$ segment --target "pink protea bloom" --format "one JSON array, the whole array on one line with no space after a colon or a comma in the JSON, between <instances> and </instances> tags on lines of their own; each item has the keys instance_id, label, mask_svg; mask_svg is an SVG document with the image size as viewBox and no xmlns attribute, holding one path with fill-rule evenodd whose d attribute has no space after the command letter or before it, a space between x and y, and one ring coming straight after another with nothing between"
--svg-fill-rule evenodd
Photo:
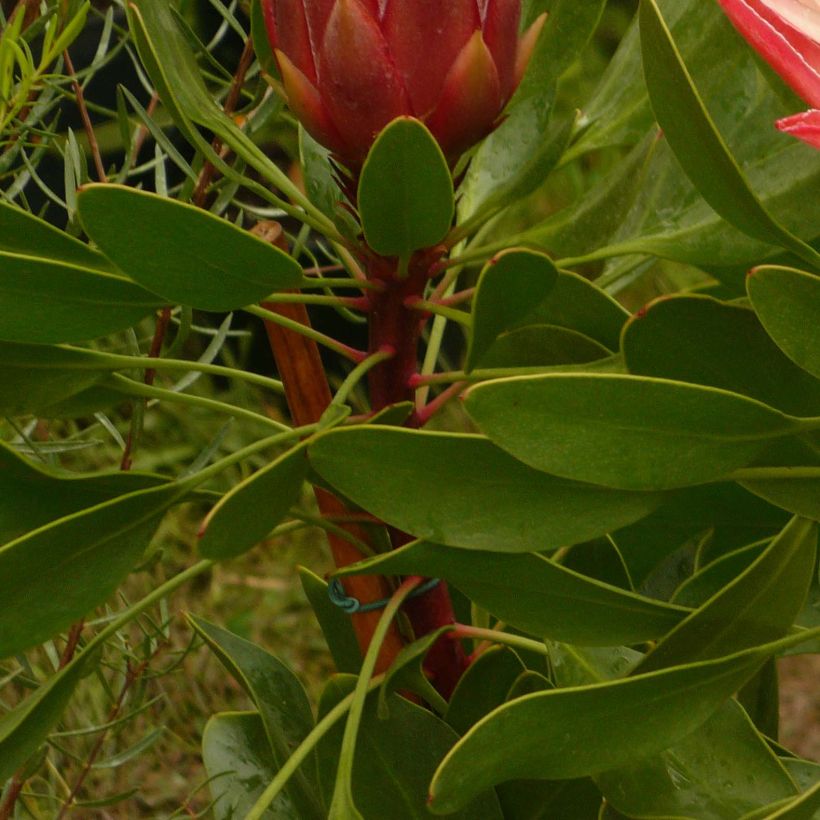
<instances>
[{"instance_id":1,"label":"pink protea bloom","mask_svg":"<svg viewBox=\"0 0 820 820\"><path fill-rule=\"evenodd\" d=\"M820 149L820 0L718 0L735 27L796 93L813 106L812 110L785 118L777 122L778 128Z\"/></svg>"},{"instance_id":2,"label":"pink protea bloom","mask_svg":"<svg viewBox=\"0 0 820 820\"><path fill-rule=\"evenodd\" d=\"M334 152L342 162L354 169L361 164L376 135L397 116L414 116L425 123L451 160L488 134L520 81L546 16L542 16L519 38L520 0L261 0L264 17L291 109L314 138Z\"/></svg>"}]
</instances>

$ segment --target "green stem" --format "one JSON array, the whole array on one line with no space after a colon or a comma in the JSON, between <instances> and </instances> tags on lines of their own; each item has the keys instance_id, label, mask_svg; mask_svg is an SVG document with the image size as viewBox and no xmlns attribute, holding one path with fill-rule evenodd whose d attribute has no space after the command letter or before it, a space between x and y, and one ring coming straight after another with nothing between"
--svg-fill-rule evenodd
<instances>
[{"instance_id":1,"label":"green stem","mask_svg":"<svg viewBox=\"0 0 820 820\"><path fill-rule=\"evenodd\" d=\"M237 379L269 389L279 394L284 394L284 387L281 381L273 379L260 375L224 366L191 361L161 358L155 359L149 359L145 357L116 354L101 354L101 367L89 366L89 369L106 369L111 366L133 368L174 371L195 371L224 377ZM85 349L63 346L69 349L88 353Z\"/></svg>"},{"instance_id":2,"label":"green stem","mask_svg":"<svg viewBox=\"0 0 820 820\"><path fill-rule=\"evenodd\" d=\"M468 638L492 642L535 653L546 656L550 653L543 642L496 630L457 624L450 634L450 638Z\"/></svg>"},{"instance_id":3,"label":"green stem","mask_svg":"<svg viewBox=\"0 0 820 820\"><path fill-rule=\"evenodd\" d=\"M366 374L374 367L378 364L391 358L395 355L395 351L391 347L374 353L362 361L350 372L341 385L334 396L331 403L332 405L343 406L352 392Z\"/></svg>"},{"instance_id":4,"label":"green stem","mask_svg":"<svg viewBox=\"0 0 820 820\"><path fill-rule=\"evenodd\" d=\"M403 603L423 579L415 576L404 581L396 591L386 606L373 635L354 690L341 747L333 797L329 811L328 820L332 820L357 814L351 790L355 749L359 728L364 711L365 703L381 648L394 617Z\"/></svg>"},{"instance_id":5,"label":"green stem","mask_svg":"<svg viewBox=\"0 0 820 820\"><path fill-rule=\"evenodd\" d=\"M312 424L301 427L294 428L285 432L262 439L239 450L217 461L205 468L178 482L181 487L192 488L201 485L234 464L270 447L296 439L308 436L318 429L319 424Z\"/></svg>"},{"instance_id":6,"label":"green stem","mask_svg":"<svg viewBox=\"0 0 820 820\"><path fill-rule=\"evenodd\" d=\"M280 303L285 304L289 303L304 304L326 305L331 306L348 306L352 303L350 298L330 295L323 295L296 293L276 293L265 298L265 303Z\"/></svg>"},{"instance_id":7,"label":"green stem","mask_svg":"<svg viewBox=\"0 0 820 820\"><path fill-rule=\"evenodd\" d=\"M472 319L469 313L432 301L421 299L415 299L408 303L408 307L414 310L424 311L456 322L467 328L472 327Z\"/></svg>"},{"instance_id":8,"label":"green stem","mask_svg":"<svg viewBox=\"0 0 820 820\"><path fill-rule=\"evenodd\" d=\"M342 356L358 363L362 361L366 354L352 348L327 335L281 315L257 306L244 307L245 312L258 317L265 321L273 323L304 336L309 339L332 350Z\"/></svg>"},{"instance_id":9,"label":"green stem","mask_svg":"<svg viewBox=\"0 0 820 820\"><path fill-rule=\"evenodd\" d=\"M311 288L350 288L362 290L383 290L383 284L373 281L364 281L353 278L329 278L307 277L300 286L304 289Z\"/></svg>"},{"instance_id":10,"label":"green stem","mask_svg":"<svg viewBox=\"0 0 820 820\"><path fill-rule=\"evenodd\" d=\"M220 401L206 398L147 385L127 378L119 374L112 374L109 386L130 396L137 396L212 410L225 413L236 418L241 418L284 431L291 430L288 426L264 415Z\"/></svg>"},{"instance_id":11,"label":"green stem","mask_svg":"<svg viewBox=\"0 0 820 820\"><path fill-rule=\"evenodd\" d=\"M125 612L118 616L88 642L78 659L86 657L96 648L145 611L193 578L212 568L214 562L210 560L202 560L158 587L137 603L128 608Z\"/></svg>"},{"instance_id":12,"label":"green stem","mask_svg":"<svg viewBox=\"0 0 820 820\"><path fill-rule=\"evenodd\" d=\"M349 710L356 692L352 692L332 708L316 725L283 765L249 812L245 815L245 820L260 820L268 808L293 774L305 760L322 738ZM371 679L368 686L368 693L374 690L382 683L384 675L380 675Z\"/></svg>"}]
</instances>

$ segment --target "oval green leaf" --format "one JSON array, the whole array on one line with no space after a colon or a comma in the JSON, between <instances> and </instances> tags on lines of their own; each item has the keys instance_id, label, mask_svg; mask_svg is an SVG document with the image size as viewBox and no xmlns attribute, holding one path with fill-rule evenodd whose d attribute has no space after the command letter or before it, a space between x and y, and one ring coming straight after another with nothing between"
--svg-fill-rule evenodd
<instances>
[{"instance_id":1,"label":"oval green leaf","mask_svg":"<svg viewBox=\"0 0 820 820\"><path fill-rule=\"evenodd\" d=\"M0 339L7 341L44 344L85 341L130 327L163 305L162 299L120 276L64 263L14 254L0 253L0 302L3 306L0 316Z\"/></svg>"},{"instance_id":2,"label":"oval green leaf","mask_svg":"<svg viewBox=\"0 0 820 820\"><path fill-rule=\"evenodd\" d=\"M230 311L259 301L274 291L299 286L303 273L297 262L287 254L227 221L199 208L153 194L122 186L93 184L83 188L78 197L79 215L88 234L114 264L136 282L171 302L209 311Z\"/></svg>"},{"instance_id":3,"label":"oval green leaf","mask_svg":"<svg viewBox=\"0 0 820 820\"><path fill-rule=\"evenodd\" d=\"M792 362L769 337L753 310L702 296L679 296L656 300L628 322L622 335L622 350L629 373L712 386L751 397L789 414L800 416L820 416L820 382ZM820 328L820 279L817 279L817 321ZM807 326L803 333L807 339L813 333Z\"/></svg>"},{"instance_id":4,"label":"oval green leaf","mask_svg":"<svg viewBox=\"0 0 820 820\"><path fill-rule=\"evenodd\" d=\"M265 729L261 718L257 712L232 712L213 715L205 726L202 741L202 754L204 766L209 779L209 788L214 801L211 807L215 820L229 820L246 816L262 793L265 787L275 776L278 769L266 741ZM273 820L278 817L293 817L294 808L286 793L280 793L263 816L267 820Z\"/></svg>"},{"instance_id":5,"label":"oval green leaf","mask_svg":"<svg viewBox=\"0 0 820 820\"><path fill-rule=\"evenodd\" d=\"M114 271L111 264L104 256L87 245L32 214L6 202L0 202L0 250L15 255L40 258L88 269L110 272Z\"/></svg>"},{"instance_id":6,"label":"oval green leaf","mask_svg":"<svg viewBox=\"0 0 820 820\"><path fill-rule=\"evenodd\" d=\"M310 447L310 461L319 474L353 501L403 531L447 545L500 552L528 552L548 550L596 537L648 515L662 500L661 494L626 492L559 479L522 464L480 436L422 432L375 426L333 431L318 438Z\"/></svg>"},{"instance_id":7,"label":"oval green leaf","mask_svg":"<svg viewBox=\"0 0 820 820\"><path fill-rule=\"evenodd\" d=\"M533 635L583 645L610 645L628 644L659 638L680 623L690 610L644 597L584 576L535 553L516 555L471 551L423 542L412 543L398 550L364 561L340 571L339 576L358 574L411 575L445 578L472 600L506 623Z\"/></svg>"},{"instance_id":8,"label":"oval green leaf","mask_svg":"<svg viewBox=\"0 0 820 820\"><path fill-rule=\"evenodd\" d=\"M794 518L751 565L669 633L646 655L633 672L639 674L671 666L711 659L723 656L774 640L785 634L801 610L811 582L817 549L817 524L801 518Z\"/></svg>"},{"instance_id":9,"label":"oval green leaf","mask_svg":"<svg viewBox=\"0 0 820 820\"><path fill-rule=\"evenodd\" d=\"M788 357L801 367L820 380L820 340L817 335L820 324L820 278L792 268L763 266L755 269L747 279L747 291L756 313L768 333Z\"/></svg>"},{"instance_id":10,"label":"oval green leaf","mask_svg":"<svg viewBox=\"0 0 820 820\"><path fill-rule=\"evenodd\" d=\"M641 0L639 14L644 73L651 103L666 138L686 174L712 208L725 219L748 235L788 249L820 268L820 254L788 231L771 216L749 186L738 164L710 117L678 50L655 0Z\"/></svg>"},{"instance_id":11,"label":"oval green leaf","mask_svg":"<svg viewBox=\"0 0 820 820\"><path fill-rule=\"evenodd\" d=\"M492 441L526 464L557 476L619 488L637 490L666 489L713 481L751 462L776 438L800 431L802 424L763 404L730 392L672 381L622 375L552 374L535 377L521 377L484 383L469 390L465 402L469 414Z\"/></svg>"},{"instance_id":12,"label":"oval green leaf","mask_svg":"<svg viewBox=\"0 0 820 820\"><path fill-rule=\"evenodd\" d=\"M136 472L121 472L93 475L79 475L47 469L23 457L7 444L0 442L0 546L5 544L43 526L96 504L115 499L126 494L168 483L168 479L158 475Z\"/></svg>"},{"instance_id":13,"label":"oval green leaf","mask_svg":"<svg viewBox=\"0 0 820 820\"><path fill-rule=\"evenodd\" d=\"M214 560L225 560L239 556L264 539L285 516L292 505L298 501L308 470L308 463L301 445L277 458L271 463L237 485L216 504L203 522L200 532L199 550L202 556Z\"/></svg>"},{"instance_id":14,"label":"oval green leaf","mask_svg":"<svg viewBox=\"0 0 820 820\"><path fill-rule=\"evenodd\" d=\"M422 123L412 118L398 118L383 130L371 148L362 170L358 192L359 211L366 240L371 248L378 254L406 259L416 250L432 246L441 241L449 231L454 213L453 183L447 163L436 141Z\"/></svg>"},{"instance_id":15,"label":"oval green leaf","mask_svg":"<svg viewBox=\"0 0 820 820\"><path fill-rule=\"evenodd\" d=\"M479 278L472 311L472 324L465 366L467 372L471 371L500 334L516 327L549 295L558 278L558 272L551 260L543 254L525 250L509 250L492 259L484 268Z\"/></svg>"},{"instance_id":16,"label":"oval green leaf","mask_svg":"<svg viewBox=\"0 0 820 820\"><path fill-rule=\"evenodd\" d=\"M140 559L164 512L184 494L177 485L169 485L133 492L62 517L0 547L0 586L4 591L0 613L0 658L7 657L44 641L79 619L108 598Z\"/></svg>"},{"instance_id":17,"label":"oval green leaf","mask_svg":"<svg viewBox=\"0 0 820 820\"><path fill-rule=\"evenodd\" d=\"M304 689L291 670L264 649L205 620L190 616L189 621L229 673L253 700L261 718L264 740L277 771L286 761L292 752L307 736L314 727L312 711ZM320 820L324 815L317 795L319 789L315 771L305 765L297 772L277 798L280 802L287 796L288 814L299 818Z\"/></svg>"},{"instance_id":18,"label":"oval green leaf","mask_svg":"<svg viewBox=\"0 0 820 820\"><path fill-rule=\"evenodd\" d=\"M728 657L609 682L536 693L505 704L475 725L455 746L441 764L431 784L431 810L442 815L459 808L487 787L515 778L568 779L605 771L665 750L702 725L784 642L780 641Z\"/></svg>"},{"instance_id":19,"label":"oval green leaf","mask_svg":"<svg viewBox=\"0 0 820 820\"><path fill-rule=\"evenodd\" d=\"M521 367L547 367L568 364L585 364L606 359L611 356L610 351L594 340L576 331L553 325L531 325L512 330L501 334L477 361L477 365L482 369Z\"/></svg>"}]
</instances>

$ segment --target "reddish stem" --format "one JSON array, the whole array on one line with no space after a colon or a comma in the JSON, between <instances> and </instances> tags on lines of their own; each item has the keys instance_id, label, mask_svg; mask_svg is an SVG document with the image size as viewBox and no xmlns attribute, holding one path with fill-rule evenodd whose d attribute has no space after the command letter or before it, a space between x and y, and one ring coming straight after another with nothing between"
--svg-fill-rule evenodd
<instances>
[{"instance_id":1,"label":"reddish stem","mask_svg":"<svg viewBox=\"0 0 820 820\"><path fill-rule=\"evenodd\" d=\"M418 344L425 319L407 305L422 295L438 255L435 251L431 256L420 256L412 260L406 278L399 278L394 270L386 269L386 260L378 259L371 264L371 276L386 282L385 290L371 295L370 332L370 353L390 345L396 352L393 358L373 368L368 375L372 411L377 412L391 404L414 399L412 381L418 370ZM425 594L407 601L405 609L417 638L456 622L447 585L442 582ZM467 665L461 644L441 638L429 651L425 663L425 670L438 690L445 698L449 697ZM390 529L391 541L395 549L409 542L413 538L401 531ZM413 414L406 426L420 426L420 420Z\"/></svg>"}]
</instances>

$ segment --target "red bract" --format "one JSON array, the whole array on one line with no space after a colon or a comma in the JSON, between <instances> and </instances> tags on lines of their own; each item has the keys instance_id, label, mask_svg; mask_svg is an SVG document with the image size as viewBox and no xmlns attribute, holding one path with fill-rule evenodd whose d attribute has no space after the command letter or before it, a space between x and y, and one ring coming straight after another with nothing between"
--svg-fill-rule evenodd
<instances>
[{"instance_id":1,"label":"red bract","mask_svg":"<svg viewBox=\"0 0 820 820\"><path fill-rule=\"evenodd\" d=\"M488 134L520 81L546 16L542 16L519 38L520 0L262 0L265 21L291 108L309 132L352 168L359 167L376 135L397 116L412 116L424 121L451 160Z\"/></svg>"},{"instance_id":2,"label":"red bract","mask_svg":"<svg viewBox=\"0 0 820 820\"><path fill-rule=\"evenodd\" d=\"M778 128L820 149L820 59L820 0L718 0L737 29L759 53L803 99L813 106L813 110L782 119L777 124Z\"/></svg>"}]
</instances>

